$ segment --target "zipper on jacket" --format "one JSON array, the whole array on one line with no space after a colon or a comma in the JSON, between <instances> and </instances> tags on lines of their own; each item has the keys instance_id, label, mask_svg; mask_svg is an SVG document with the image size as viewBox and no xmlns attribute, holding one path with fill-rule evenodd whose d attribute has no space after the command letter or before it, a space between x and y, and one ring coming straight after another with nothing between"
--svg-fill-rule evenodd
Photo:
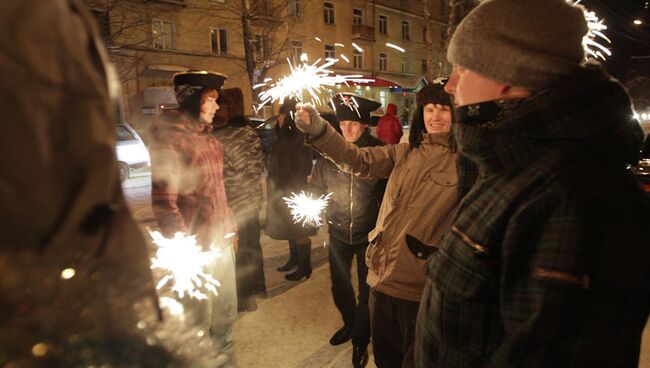
<instances>
[{"instance_id":1,"label":"zipper on jacket","mask_svg":"<svg viewBox=\"0 0 650 368\"><path fill-rule=\"evenodd\" d=\"M350 220L349 237L350 241L349 244L353 244L353 203L353 195L354 175L349 173L350 177L350 193L349 191L350 199Z\"/></svg>"}]
</instances>

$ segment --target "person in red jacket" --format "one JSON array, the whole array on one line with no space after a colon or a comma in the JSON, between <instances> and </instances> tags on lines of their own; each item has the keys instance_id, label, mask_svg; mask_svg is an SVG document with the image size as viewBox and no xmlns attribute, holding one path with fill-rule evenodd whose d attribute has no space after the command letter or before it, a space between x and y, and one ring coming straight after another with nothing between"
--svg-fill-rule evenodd
<instances>
[{"instance_id":1,"label":"person in red jacket","mask_svg":"<svg viewBox=\"0 0 650 368\"><path fill-rule=\"evenodd\" d=\"M388 144L395 144L399 143L401 138L403 134L402 127L399 120L397 116L397 106L391 103L387 105L387 110L386 114L379 119L376 131L377 137Z\"/></svg>"}]
</instances>

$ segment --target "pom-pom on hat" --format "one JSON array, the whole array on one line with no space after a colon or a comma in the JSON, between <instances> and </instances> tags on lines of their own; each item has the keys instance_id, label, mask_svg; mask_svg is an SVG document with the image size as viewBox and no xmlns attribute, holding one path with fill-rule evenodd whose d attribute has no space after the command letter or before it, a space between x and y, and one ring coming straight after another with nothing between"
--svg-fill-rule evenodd
<instances>
[{"instance_id":1,"label":"pom-pom on hat","mask_svg":"<svg viewBox=\"0 0 650 368\"><path fill-rule=\"evenodd\" d=\"M380 107L381 103L377 101L350 93L338 93L332 96L331 101L332 107L334 108L337 119L339 122L344 120L353 121L357 121L367 125L372 123L370 113Z\"/></svg>"}]
</instances>

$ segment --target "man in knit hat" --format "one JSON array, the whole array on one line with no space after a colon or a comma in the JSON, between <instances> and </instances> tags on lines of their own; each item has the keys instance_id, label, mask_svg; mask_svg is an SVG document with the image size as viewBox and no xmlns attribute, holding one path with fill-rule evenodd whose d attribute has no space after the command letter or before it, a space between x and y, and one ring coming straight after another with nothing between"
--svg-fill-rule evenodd
<instances>
[{"instance_id":1,"label":"man in knit hat","mask_svg":"<svg viewBox=\"0 0 650 368\"><path fill-rule=\"evenodd\" d=\"M427 264L427 282L420 306L416 336L415 358L417 367L637 367L641 336L650 309L650 226L650 204L634 177L625 168L637 160L642 134L625 89L594 64L584 62L582 40L587 31L582 8L560 0L486 0L473 10L459 25L450 42L448 57L455 67L445 90L454 95L456 104L454 129L460 150L479 166L480 178L460 204L453 225Z\"/></svg>"}]
</instances>

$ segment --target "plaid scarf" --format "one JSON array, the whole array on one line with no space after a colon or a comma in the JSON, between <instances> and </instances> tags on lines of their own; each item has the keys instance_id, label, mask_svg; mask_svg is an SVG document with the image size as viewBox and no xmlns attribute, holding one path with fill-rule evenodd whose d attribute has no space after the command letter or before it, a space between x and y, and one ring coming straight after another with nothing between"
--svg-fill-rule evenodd
<instances>
[{"instance_id":1,"label":"plaid scarf","mask_svg":"<svg viewBox=\"0 0 650 368\"><path fill-rule=\"evenodd\" d=\"M575 144L614 165L622 166L637 162L643 133L633 115L628 95L619 83L611 79L599 69L587 67L572 78L523 100L489 102L461 107L456 112L457 121L454 127L461 152L477 163L485 173L494 172L526 164L552 146Z\"/></svg>"}]
</instances>

